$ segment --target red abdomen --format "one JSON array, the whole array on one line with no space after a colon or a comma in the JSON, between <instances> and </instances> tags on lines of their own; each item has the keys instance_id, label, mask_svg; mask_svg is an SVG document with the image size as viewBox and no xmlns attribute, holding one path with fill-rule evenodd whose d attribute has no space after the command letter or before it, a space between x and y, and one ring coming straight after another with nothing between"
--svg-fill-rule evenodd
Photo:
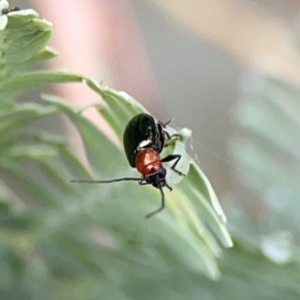
<instances>
[{"instance_id":1,"label":"red abdomen","mask_svg":"<svg viewBox=\"0 0 300 300\"><path fill-rule=\"evenodd\" d=\"M158 152L151 148L146 148L138 152L138 153L135 158L135 166L140 173L144 175L151 174L152 174L158 171L162 166L162 165Z\"/></svg>"}]
</instances>

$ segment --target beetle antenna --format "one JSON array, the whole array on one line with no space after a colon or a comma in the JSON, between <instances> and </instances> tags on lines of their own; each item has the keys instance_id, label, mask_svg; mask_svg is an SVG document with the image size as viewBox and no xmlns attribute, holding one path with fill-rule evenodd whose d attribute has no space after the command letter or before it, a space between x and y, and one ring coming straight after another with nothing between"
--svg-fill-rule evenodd
<instances>
[{"instance_id":1,"label":"beetle antenna","mask_svg":"<svg viewBox=\"0 0 300 300\"><path fill-rule=\"evenodd\" d=\"M163 189L160 183L158 186L161 193L161 206L156 210L146 215L145 218L149 218L156 214L164 209L165 205L165 199Z\"/></svg>"},{"instance_id":2,"label":"beetle antenna","mask_svg":"<svg viewBox=\"0 0 300 300\"><path fill-rule=\"evenodd\" d=\"M109 183L123 181L139 181L142 179L140 178L130 178L124 177L126 178L122 178L110 180L101 181L103 180L96 180L80 179L73 179L69 181L72 183Z\"/></svg>"}]
</instances>

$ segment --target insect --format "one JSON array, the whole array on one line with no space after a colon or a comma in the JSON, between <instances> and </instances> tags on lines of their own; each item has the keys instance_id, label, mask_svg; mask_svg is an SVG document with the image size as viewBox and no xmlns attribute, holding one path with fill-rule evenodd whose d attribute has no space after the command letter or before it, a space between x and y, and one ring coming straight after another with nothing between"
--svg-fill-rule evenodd
<instances>
[{"instance_id":1,"label":"insect","mask_svg":"<svg viewBox=\"0 0 300 300\"><path fill-rule=\"evenodd\" d=\"M175 138L179 136L178 134L170 135L165 129L166 125L171 122L164 123L157 121L149 114L142 113L132 118L127 125L124 132L123 139L124 149L129 163L132 168L135 168L143 175L139 178L135 178L127 177L105 181L99 180L74 179L70 182L93 183L109 183L123 181L137 181L141 185L146 185L150 184L161 191L161 206L156 210L146 215L146 218L151 217L164 209L165 205L165 198L163 188L166 187L172 192L172 188L166 183L166 170L163 166L163 163L173 161L174 159L174 164L170 167L173 171L182 176L186 176L175 168L181 157L181 154L172 154L161 159L159 155L165 146L165 140Z\"/></svg>"}]
</instances>

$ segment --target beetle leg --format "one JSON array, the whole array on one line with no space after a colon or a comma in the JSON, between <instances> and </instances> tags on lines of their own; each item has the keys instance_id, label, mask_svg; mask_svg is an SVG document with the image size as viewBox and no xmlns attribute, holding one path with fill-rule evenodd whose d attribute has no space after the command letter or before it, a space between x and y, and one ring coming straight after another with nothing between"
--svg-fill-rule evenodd
<instances>
[{"instance_id":1,"label":"beetle leg","mask_svg":"<svg viewBox=\"0 0 300 300\"><path fill-rule=\"evenodd\" d=\"M139 180L139 185L143 185L152 184L145 181L141 180L140 182Z\"/></svg>"},{"instance_id":2,"label":"beetle leg","mask_svg":"<svg viewBox=\"0 0 300 300\"><path fill-rule=\"evenodd\" d=\"M166 182L165 186L171 191L173 190L172 187L170 187Z\"/></svg>"},{"instance_id":3,"label":"beetle leg","mask_svg":"<svg viewBox=\"0 0 300 300\"><path fill-rule=\"evenodd\" d=\"M184 176L186 175L176 169L175 168L177 164L181 158L181 155L179 154L173 154L175 155L170 155L162 159L161 162L169 162L173 160L176 160L174 164L171 167L172 170L178 174L182 176Z\"/></svg>"},{"instance_id":4,"label":"beetle leg","mask_svg":"<svg viewBox=\"0 0 300 300\"><path fill-rule=\"evenodd\" d=\"M147 176L145 175L141 177L139 183L138 181L139 185L144 185L153 184L153 183L152 179L149 183L149 181L147 181Z\"/></svg>"},{"instance_id":5,"label":"beetle leg","mask_svg":"<svg viewBox=\"0 0 300 300\"><path fill-rule=\"evenodd\" d=\"M175 134L171 135L167 132L168 131L162 130L163 134L169 139L176 138L180 138L180 135L179 134ZM173 121L173 119L170 119L170 120L165 123L164 123L160 121L158 121L158 124L161 125L162 128L167 128L165 127Z\"/></svg>"},{"instance_id":6,"label":"beetle leg","mask_svg":"<svg viewBox=\"0 0 300 300\"><path fill-rule=\"evenodd\" d=\"M140 185L145 185L149 184L146 180L144 176L143 176L139 179L141 180L137 183Z\"/></svg>"},{"instance_id":7,"label":"beetle leg","mask_svg":"<svg viewBox=\"0 0 300 300\"><path fill-rule=\"evenodd\" d=\"M156 214L164 209L165 205L165 199L163 189L161 185L159 183L159 186L158 186L160 190L161 194L161 206L156 210L150 213L145 216L147 218L149 218Z\"/></svg>"},{"instance_id":8,"label":"beetle leg","mask_svg":"<svg viewBox=\"0 0 300 300\"><path fill-rule=\"evenodd\" d=\"M163 121L158 121L159 124L164 128L174 120L172 119L171 119L165 123L161 122Z\"/></svg>"},{"instance_id":9,"label":"beetle leg","mask_svg":"<svg viewBox=\"0 0 300 300\"><path fill-rule=\"evenodd\" d=\"M163 130L163 132L166 136L168 139L179 138L180 138L180 135L176 133L172 135L170 135L167 131Z\"/></svg>"}]
</instances>

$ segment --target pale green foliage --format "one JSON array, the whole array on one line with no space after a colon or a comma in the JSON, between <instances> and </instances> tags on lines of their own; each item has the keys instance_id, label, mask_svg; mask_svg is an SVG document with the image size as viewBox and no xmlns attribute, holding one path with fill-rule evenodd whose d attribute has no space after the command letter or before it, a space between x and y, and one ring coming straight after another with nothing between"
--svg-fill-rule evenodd
<instances>
[{"instance_id":1,"label":"pale green foliage","mask_svg":"<svg viewBox=\"0 0 300 300\"><path fill-rule=\"evenodd\" d=\"M187 174L186 178L169 178L169 184L178 183L171 194L167 193L167 210L149 220L145 220L144 215L159 205L160 196L158 191L150 187L143 187L133 183L123 183L108 185L80 185L67 182L74 178L105 178L115 178L137 173L129 168L123 151L116 146L92 123L81 114L81 110L54 96L43 95L44 103L18 103L15 98L27 90L52 82L84 82L103 97L108 106L98 110L121 138L125 125L132 116L146 110L128 95L105 88L95 80L61 71L25 71L31 63L54 56L56 52L46 47L52 28L50 23L39 19L35 11L25 10L1 17L2 26L1 37L1 64L0 77L1 112L0 129L2 138L1 145L1 210L2 214L1 247L1 266L0 285L8 295L16 294L18 298L23 298L22 293L28 294L30 298L39 299L45 296L45 290L51 291L50 296L74 299L78 294L72 290L76 288L93 299L95 293L115 300L115 294L121 294L122 287L144 278L145 283L152 278L156 280L177 272L179 281L190 274L203 274L215 280L220 275L216 259L221 253L220 246L204 222L208 223L220 242L228 248L233 244L224 224L225 218L217 199L206 177L190 159L185 151L184 140L178 140L168 146L166 151L180 151L183 158L178 168ZM29 127L36 120L52 116L58 113L67 115L80 133L84 145L89 166L84 166L76 157L63 137L58 137L48 132Z\"/></svg>"},{"instance_id":2,"label":"pale green foliage","mask_svg":"<svg viewBox=\"0 0 300 300\"><path fill-rule=\"evenodd\" d=\"M52 24L40 19L34 11L25 10L0 17L0 49L1 53L0 70L0 130L1 134L0 161L0 236L0 299L173 299L268 299L296 299L299 294L299 272L297 264L279 268L264 258L256 244L237 241L237 247L227 251L220 260L223 276L219 283L210 279L219 279L220 273L216 258L222 254L219 242L226 247L231 247L231 239L224 224L225 218L216 196L206 177L185 152L184 137L168 146L166 152L182 153L183 158L179 168L187 174L186 178L173 177L169 179L174 189L172 193L166 192L167 209L147 221L143 216L159 206L159 190L129 182L103 185L69 184L71 178L95 178L108 179L126 176L138 176L135 170L130 168L122 150L116 146L91 122L83 116L81 107L75 107L64 100L50 95L42 95L43 103L18 103L15 98L30 89L51 82L81 82L86 84L102 97L107 104L105 108L99 107L98 111L108 122L120 139L125 125L132 116L145 110L141 105L129 96L104 87L95 80L80 75L59 71L25 71L32 63L55 56L56 52L46 46L51 34ZM85 148L88 166L84 165L73 153L65 138L31 125L37 120L54 117L58 113L67 116L79 132Z\"/></svg>"}]
</instances>

